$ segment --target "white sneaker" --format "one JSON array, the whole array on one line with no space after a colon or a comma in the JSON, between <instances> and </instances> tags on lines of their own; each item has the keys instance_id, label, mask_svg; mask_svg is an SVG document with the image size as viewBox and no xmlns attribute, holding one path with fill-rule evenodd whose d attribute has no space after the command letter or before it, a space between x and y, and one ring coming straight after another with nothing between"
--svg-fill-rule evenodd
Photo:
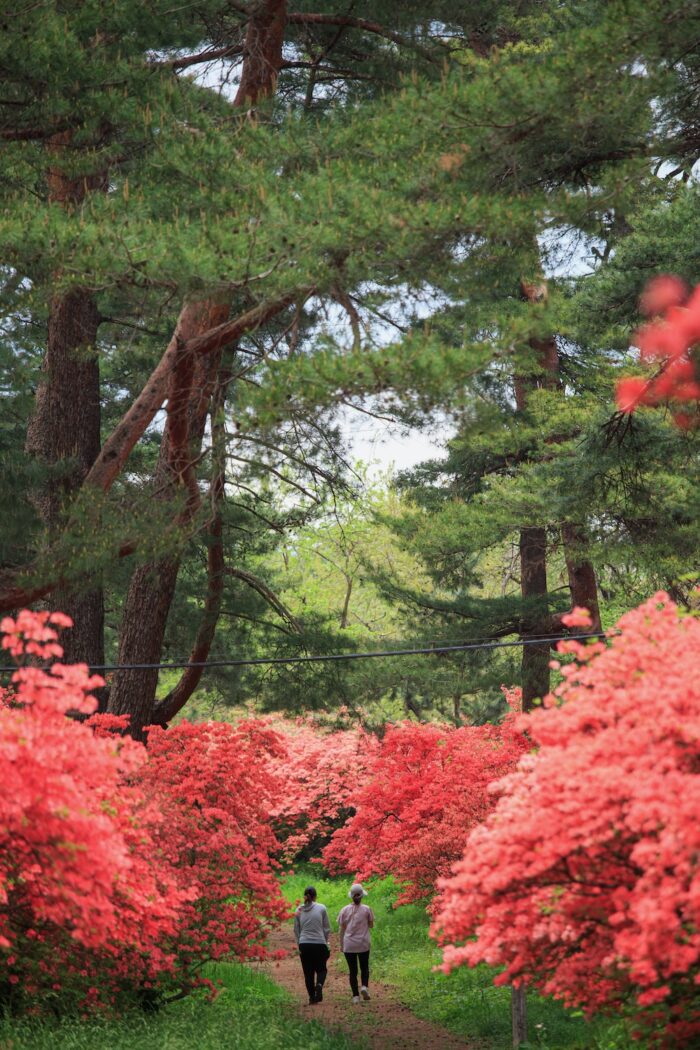
<instances>
[{"instance_id":1,"label":"white sneaker","mask_svg":"<svg viewBox=\"0 0 700 1050\"><path fill-rule=\"evenodd\" d=\"M360 990L362 998L366 1001L370 1000L370 995L368 990L366 986L362 986Z\"/></svg>"},{"instance_id":2,"label":"white sneaker","mask_svg":"<svg viewBox=\"0 0 700 1050\"><path fill-rule=\"evenodd\" d=\"M358 996L353 996L352 1001L353 1004L359 1004L360 1002L360 997Z\"/></svg>"}]
</instances>

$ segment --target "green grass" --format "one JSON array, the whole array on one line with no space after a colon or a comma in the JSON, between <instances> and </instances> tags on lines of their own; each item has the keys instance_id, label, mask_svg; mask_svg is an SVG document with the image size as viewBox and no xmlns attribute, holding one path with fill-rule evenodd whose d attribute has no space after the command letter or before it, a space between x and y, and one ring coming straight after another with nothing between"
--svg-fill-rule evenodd
<instances>
[{"instance_id":1,"label":"green grass","mask_svg":"<svg viewBox=\"0 0 700 1050\"><path fill-rule=\"evenodd\" d=\"M496 1050L511 1050L510 989L493 986L494 970L485 966L469 969L463 967L448 976L432 970L441 960L441 953L428 935L429 922L424 909L418 906L392 907L397 893L391 878L366 884L369 894L366 903L373 907L376 921L372 939L371 971L373 979L395 986L399 996L416 1015L441 1025L467 1038L482 1039ZM623 1023L600 1018L588 1024L580 1013L568 1011L555 1001L528 994L529 1046L549 1050L626 1050L640 1045L629 1040ZM347 891L351 880L321 878L318 870L306 869L285 880L284 893L291 902L301 897L305 886L311 882L317 887L319 900L327 906L333 928L339 909L348 902Z\"/></svg>"},{"instance_id":2,"label":"green grass","mask_svg":"<svg viewBox=\"0 0 700 1050\"><path fill-rule=\"evenodd\" d=\"M195 998L172 1004L154 1015L134 1013L117 1020L97 1019L56 1022L6 1019L0 1022L0 1050L156 1050L222 1050L227 1047L241 1050L357 1050L357 1045L341 1034L329 1032L316 1022L303 1020L290 1005L290 997L270 979L243 966L220 965L209 975L223 982L223 991L213 1004Z\"/></svg>"}]
</instances>

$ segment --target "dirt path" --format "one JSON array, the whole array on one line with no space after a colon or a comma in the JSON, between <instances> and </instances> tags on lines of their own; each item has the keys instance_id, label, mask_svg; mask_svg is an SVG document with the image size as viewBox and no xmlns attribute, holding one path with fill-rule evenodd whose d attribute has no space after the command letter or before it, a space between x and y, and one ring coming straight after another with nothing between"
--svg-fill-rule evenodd
<instances>
[{"instance_id":1,"label":"dirt path","mask_svg":"<svg viewBox=\"0 0 700 1050\"><path fill-rule=\"evenodd\" d=\"M482 1050L482 1044L468 1042L434 1024L415 1017L399 999L396 989L379 983L370 977L371 1001L353 1005L348 980L345 960L339 950L337 935L332 935L331 944L332 951L323 1002L312 1006L308 1004L301 968L290 928L279 930L270 940L270 948L292 951L291 955L281 961L260 964L263 971L290 992L298 1002L305 1017L317 1020L329 1028L342 1029L372 1050Z\"/></svg>"}]
</instances>

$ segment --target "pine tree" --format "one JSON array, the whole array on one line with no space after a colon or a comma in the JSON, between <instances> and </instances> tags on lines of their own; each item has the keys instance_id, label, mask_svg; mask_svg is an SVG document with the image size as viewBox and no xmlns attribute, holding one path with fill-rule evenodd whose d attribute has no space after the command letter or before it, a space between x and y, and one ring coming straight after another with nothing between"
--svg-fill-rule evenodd
<instances>
[{"instance_id":1,"label":"pine tree","mask_svg":"<svg viewBox=\"0 0 700 1050\"><path fill-rule=\"evenodd\" d=\"M26 339L76 288L95 298L100 319L97 335L104 405L103 444L91 467L49 463L51 478L70 478L58 528L33 529L2 575L3 608L76 587L90 568L121 594L123 573L117 559L135 554L144 565L178 553L211 521L209 551L216 550L216 515L193 510L195 488L223 489L211 451L190 465L183 406L197 383L188 376L189 364L236 346L227 396L237 432L276 445L275 429L291 419L311 421L340 403L375 393L409 419L435 406L469 406L489 444L507 458L522 457L522 486L543 478L542 489L510 521L518 529L571 525L579 548L572 567L587 560L581 507L554 510L546 479L579 436L575 428L542 433L542 415L570 413L573 382L601 410L606 360L582 353L577 303L569 282L550 280L549 303L529 301L522 284L535 286L560 234L565 248L579 236L618 245L640 203L654 209L664 193L649 157L689 166L695 143L689 103L696 73L685 43L698 19L697 5L619 2L546 5L436 5L430 16L408 4L388 27L357 7L350 25L336 6L295 14L272 2L232 13L215 3L175 15L159 7L56 8L40 32L29 12L5 45L12 86L3 106L3 227L10 323ZM140 483L153 470L159 432L149 429L166 400L176 482L173 501L148 499ZM533 390L528 398L526 434L512 426L514 374L536 387L542 374L536 348L557 336L562 390ZM249 63L238 88L246 99L245 116L224 96L185 75L215 57ZM196 304L230 302L230 319L181 341L181 329ZM278 93L266 101L247 89L256 61ZM51 170L83 196L79 201L50 199ZM402 328L393 344L378 347L379 322L389 314ZM331 305L344 319L334 330L321 321ZM346 64L361 40L368 66ZM430 303L430 322L419 321L417 298ZM89 342L69 342L80 358L90 358ZM526 447L529 439L545 447L540 463ZM549 595L537 599L548 615L557 609ZM174 375L182 395L167 398Z\"/></svg>"}]
</instances>

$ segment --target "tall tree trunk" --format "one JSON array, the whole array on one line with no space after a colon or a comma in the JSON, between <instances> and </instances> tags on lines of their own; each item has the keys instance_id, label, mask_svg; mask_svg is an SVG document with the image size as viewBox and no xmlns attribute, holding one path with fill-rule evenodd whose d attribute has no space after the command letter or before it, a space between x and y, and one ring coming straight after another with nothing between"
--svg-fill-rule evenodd
<instances>
[{"instance_id":1,"label":"tall tree trunk","mask_svg":"<svg viewBox=\"0 0 700 1050\"><path fill-rule=\"evenodd\" d=\"M176 370L176 405L169 397L168 420L162 442L154 489L171 499L178 485L187 484L193 497L180 521L181 527L190 524L196 508L196 481L192 470L187 467L198 455L221 354L219 349L204 360L190 353L198 362L199 376L189 381L184 361ZM177 556L155 564L141 566L133 573L122 618L119 653L119 664L159 664L169 611L175 591L180 562ZM251 106L274 93L281 64L287 8L286 0L256 0L251 9L246 36L241 81L234 102L235 107ZM155 695L158 677L157 670L119 670L115 678L109 701L109 711L118 714L130 714L130 735L142 739L144 726L150 724L155 713ZM189 334L182 332L182 339L191 338L224 321L229 306L205 301L186 308L185 327L191 326ZM201 659L206 659L214 633L211 622L195 648ZM161 714L168 713L173 703L161 708Z\"/></svg>"},{"instance_id":2,"label":"tall tree trunk","mask_svg":"<svg viewBox=\"0 0 700 1050\"><path fill-rule=\"evenodd\" d=\"M546 530L541 527L527 527L520 530L521 592L524 604L534 603L529 612L526 608L521 623L521 636L523 643L521 670L523 697L523 711L531 710L536 699L542 697L549 691L550 677L550 642L533 643L531 639L544 637L548 632L549 617L546 604L547 586L546 561Z\"/></svg>"},{"instance_id":3,"label":"tall tree trunk","mask_svg":"<svg viewBox=\"0 0 700 1050\"><path fill-rule=\"evenodd\" d=\"M211 408L212 452L213 463L210 490L211 519L207 539L207 588L202 615L187 667L176 685L169 694L155 705L152 717L154 723L165 726L182 708L197 688L203 672L202 664L208 656L218 623L224 587L225 567L223 540L222 506L225 496L226 438L223 415L230 373L228 369L220 369Z\"/></svg>"},{"instance_id":4,"label":"tall tree trunk","mask_svg":"<svg viewBox=\"0 0 700 1050\"><path fill-rule=\"evenodd\" d=\"M251 6L251 12L247 28L244 46L244 60L240 83L234 102L235 106L241 107L254 104L261 99L271 96L276 90L278 76L282 63L282 52L287 21L287 0L257 0Z\"/></svg>"},{"instance_id":5,"label":"tall tree trunk","mask_svg":"<svg viewBox=\"0 0 700 1050\"><path fill-rule=\"evenodd\" d=\"M598 633L602 630L595 570L590 560L586 557L587 543L583 529L581 525L566 522L562 524L561 531L572 603L572 606L578 606L588 609L591 616L591 633Z\"/></svg>"},{"instance_id":6,"label":"tall tree trunk","mask_svg":"<svg viewBox=\"0 0 700 1050\"><path fill-rule=\"evenodd\" d=\"M536 699L544 696L550 690L550 642L532 643L531 639L545 637L549 632L549 616L546 599L547 591L547 542L546 529L540 525L521 528L519 542L521 577L521 593L525 609L521 624L521 635L523 642L521 669L523 696L523 711L531 710ZM530 390L540 388L555 388L558 384L558 351L555 337L544 339L531 339L530 346L536 351L539 374L532 376L515 378L516 408L521 412L526 411ZM525 300L534 304L547 298L546 283L531 284L522 281L521 292Z\"/></svg>"},{"instance_id":7,"label":"tall tree trunk","mask_svg":"<svg viewBox=\"0 0 700 1050\"><path fill-rule=\"evenodd\" d=\"M168 414L152 485L155 500L167 503L180 497L185 504L175 518L177 527L187 531L199 508L199 493L193 465L200 452L209 408L221 360L221 349L206 355L183 354L173 370L168 400ZM173 556L137 567L132 575L123 612L120 636L119 664L156 664L160 662L165 630L179 571L180 557ZM109 698L109 712L130 717L129 732L136 738L142 738L144 726L151 722L159 671L140 668L119 670L115 675ZM228 314L228 304L194 303L184 308L179 321L180 338L183 342L223 322Z\"/></svg>"},{"instance_id":8,"label":"tall tree trunk","mask_svg":"<svg viewBox=\"0 0 700 1050\"><path fill-rule=\"evenodd\" d=\"M100 449L100 374L96 344L100 318L94 296L88 288L78 286L52 296L49 309L47 345L33 413L27 432L26 450L51 469L45 485L33 498L51 543L57 536L66 510L79 490ZM104 624L103 591L99 580L86 576L72 584L58 589L51 596L51 605L71 616L75 626L62 637L67 662L104 663ZM49 199L68 210L80 205L89 190L104 189L107 182L103 174L81 179L66 177L61 168L62 154L70 141L69 133L54 136L50 146L54 161L48 172ZM85 521L83 528L92 527Z\"/></svg>"}]
</instances>

